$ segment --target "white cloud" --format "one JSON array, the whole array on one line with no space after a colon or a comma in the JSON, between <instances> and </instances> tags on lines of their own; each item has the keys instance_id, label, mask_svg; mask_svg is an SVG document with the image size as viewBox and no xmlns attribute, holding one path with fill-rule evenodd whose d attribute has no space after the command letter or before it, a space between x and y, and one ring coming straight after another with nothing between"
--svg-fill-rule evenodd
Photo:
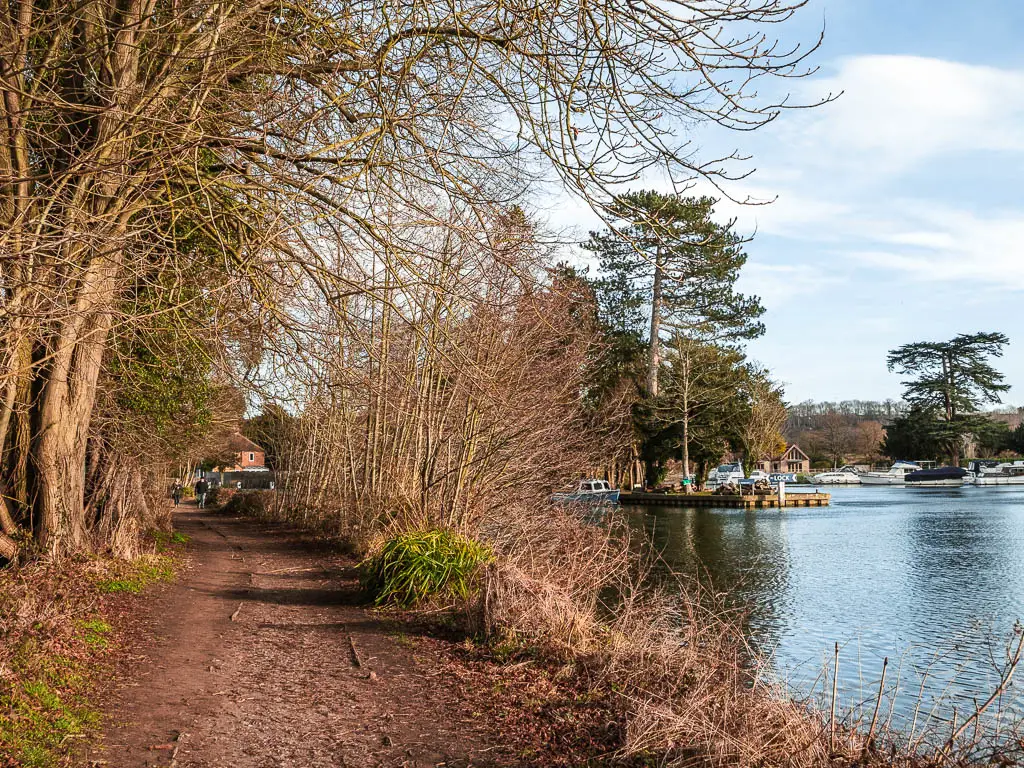
<instances>
[{"instance_id":1,"label":"white cloud","mask_svg":"<svg viewBox=\"0 0 1024 768\"><path fill-rule=\"evenodd\" d=\"M908 202L894 207L884 230L867 234L865 239L898 247L886 249L851 250L850 255L859 262L922 282L959 282L988 285L1002 290L1024 291L1024 271L1019 267L1024 261L1024 210L999 212L983 215L945 205L930 205Z\"/></svg>"},{"instance_id":2,"label":"white cloud","mask_svg":"<svg viewBox=\"0 0 1024 768\"><path fill-rule=\"evenodd\" d=\"M739 232L756 233L743 279L745 290L761 294L770 307L820 288L837 279L964 283L1011 291L1024 290L1024 204L1011 163L1006 163L1006 178L985 179L994 197L1003 188L1008 207L998 211L980 207L964 189L971 188L972 158L992 152L1011 154L1024 164L1024 69L1003 69L923 57L866 55L839 59L831 75L803 81L798 100L843 91L838 101L811 111L785 115L779 123L745 138L759 168L756 175L731 185L716 210L721 219L737 218ZM554 229L571 228L578 237L602 223L582 201L561 194L542 207ZM912 172L933 167L949 171L942 184L925 186ZM722 195L708 182L694 186L693 194ZM636 186L669 189L661 177L646 180ZM773 201L763 205L741 205L733 200ZM949 162L954 156L967 160L954 168Z\"/></svg>"},{"instance_id":3,"label":"white cloud","mask_svg":"<svg viewBox=\"0 0 1024 768\"><path fill-rule=\"evenodd\" d=\"M804 87L809 93L844 92L835 102L812 112L805 119L791 122L788 133L796 152L809 152L816 159L851 170L890 176L931 158L952 152L1001 151L1024 152L1024 72L913 56L859 56L842 59L834 76L809 80Z\"/></svg>"},{"instance_id":4,"label":"white cloud","mask_svg":"<svg viewBox=\"0 0 1024 768\"><path fill-rule=\"evenodd\" d=\"M832 289L843 280L843 276L835 273L829 273L808 265L792 265L768 264L750 260L745 266L739 284L740 290L760 297L767 310L772 310L799 296Z\"/></svg>"}]
</instances>

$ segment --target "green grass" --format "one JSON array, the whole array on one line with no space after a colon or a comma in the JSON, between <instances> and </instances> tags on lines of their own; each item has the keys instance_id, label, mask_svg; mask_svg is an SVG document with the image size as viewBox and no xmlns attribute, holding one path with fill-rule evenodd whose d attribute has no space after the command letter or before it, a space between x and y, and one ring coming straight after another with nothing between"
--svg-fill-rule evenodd
<instances>
[{"instance_id":1,"label":"green grass","mask_svg":"<svg viewBox=\"0 0 1024 768\"><path fill-rule=\"evenodd\" d=\"M464 598L469 596L480 568L493 560L493 552L488 546L450 531L431 530L402 534L389 540L361 566L364 583L378 605L390 604L405 608L430 600Z\"/></svg>"},{"instance_id":2,"label":"green grass","mask_svg":"<svg viewBox=\"0 0 1024 768\"><path fill-rule=\"evenodd\" d=\"M48 668L42 668L33 676L17 684L9 684L5 692L0 693L0 753L13 757L15 764L30 768L51 768L59 763L68 739L95 727L99 721L99 714L88 707L75 691L83 678L77 674L69 675L65 668L55 675ZM55 677L66 682L69 678L76 681L77 685L66 690L59 690L50 680ZM65 659L61 666L68 666Z\"/></svg>"},{"instance_id":3,"label":"green grass","mask_svg":"<svg viewBox=\"0 0 1024 768\"><path fill-rule=\"evenodd\" d=\"M120 572L113 577L96 580L96 586L99 591L105 593L121 593L138 594L150 584L154 582L171 580L174 575L173 563L169 557L157 556L155 558L127 563L120 567Z\"/></svg>"},{"instance_id":4,"label":"green grass","mask_svg":"<svg viewBox=\"0 0 1024 768\"><path fill-rule=\"evenodd\" d=\"M103 616L95 611L96 593L138 593L154 582L173 579L176 560L171 556L148 556L132 562L108 563L104 577L81 575L93 588L68 600L70 615L85 616L56 629L38 623L20 638L0 638L11 644L0 653L0 767L56 768L66 765L76 739L96 729L101 717L88 700L94 682L105 666L102 660L114 644L114 629ZM188 539L180 534L164 534L164 541L173 544L183 543Z\"/></svg>"},{"instance_id":5,"label":"green grass","mask_svg":"<svg viewBox=\"0 0 1024 768\"><path fill-rule=\"evenodd\" d=\"M107 648L109 644L109 638L106 636L112 631L112 627L106 622L100 618L95 618L79 622L79 626L83 631L82 637L87 646L95 650L101 650Z\"/></svg>"},{"instance_id":6,"label":"green grass","mask_svg":"<svg viewBox=\"0 0 1024 768\"><path fill-rule=\"evenodd\" d=\"M155 531L151 533L155 543L155 548L158 553L162 553L166 551L174 545L183 545L188 543L190 539L187 535L177 531L170 532L160 531Z\"/></svg>"}]
</instances>

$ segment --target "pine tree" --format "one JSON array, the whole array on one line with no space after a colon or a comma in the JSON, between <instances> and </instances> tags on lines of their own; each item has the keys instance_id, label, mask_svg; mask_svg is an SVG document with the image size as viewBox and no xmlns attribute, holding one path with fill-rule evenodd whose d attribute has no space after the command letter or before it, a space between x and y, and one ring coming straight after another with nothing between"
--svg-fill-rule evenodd
<instances>
[{"instance_id":1,"label":"pine tree","mask_svg":"<svg viewBox=\"0 0 1024 768\"><path fill-rule=\"evenodd\" d=\"M888 370L913 378L904 381L904 398L912 407L939 415L932 428L933 436L944 445L953 465L959 465L964 438L985 429L988 420L977 413L983 403L1000 403L1000 394L1010 389L1003 381L1004 377L988 362L989 358L1002 356L1002 348L1010 342L1004 334L979 332L974 334L961 334L946 342L920 342L902 346L890 352L887 359Z\"/></svg>"},{"instance_id":2,"label":"pine tree","mask_svg":"<svg viewBox=\"0 0 1024 768\"><path fill-rule=\"evenodd\" d=\"M602 278L597 283L603 311L611 324L642 335L646 329L649 341L646 389L651 396L657 395L663 333L677 332L705 342L731 342L758 337L765 331L759 320L764 311L758 298L737 293L734 285L747 258L742 247L744 240L733 231L733 221L721 225L712 219L716 200L710 197L692 198L646 191L623 194L616 201L612 211L618 218L616 229L593 233L584 247L598 256Z\"/></svg>"}]
</instances>

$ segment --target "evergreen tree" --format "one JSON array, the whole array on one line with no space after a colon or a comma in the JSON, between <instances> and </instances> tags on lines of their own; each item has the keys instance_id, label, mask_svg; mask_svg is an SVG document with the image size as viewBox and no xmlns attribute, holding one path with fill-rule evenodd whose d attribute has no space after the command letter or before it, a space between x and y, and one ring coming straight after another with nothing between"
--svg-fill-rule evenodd
<instances>
[{"instance_id":1,"label":"evergreen tree","mask_svg":"<svg viewBox=\"0 0 1024 768\"><path fill-rule=\"evenodd\" d=\"M946 451L942 438L942 422L933 409L914 406L906 413L895 418L892 423L884 427L885 435L881 445L881 453L893 460L936 460Z\"/></svg>"},{"instance_id":2,"label":"evergreen tree","mask_svg":"<svg viewBox=\"0 0 1024 768\"><path fill-rule=\"evenodd\" d=\"M717 454L711 460L720 458L727 443L737 438L736 427L743 422L744 404L740 396L747 373L744 355L735 348L701 342L677 332L668 343L667 365L663 371L661 394L653 400L652 417L658 424L679 429L679 446L683 463L684 478L690 479L689 465L692 458L705 458L709 451ZM692 483L685 483L688 492Z\"/></svg>"},{"instance_id":3,"label":"evergreen tree","mask_svg":"<svg viewBox=\"0 0 1024 768\"><path fill-rule=\"evenodd\" d=\"M733 223L719 224L712 219L716 200L708 197L695 198L647 191L626 193L617 199L612 210L619 220L615 229L593 234L583 246L597 255L602 276L597 285L602 311L611 326L648 338L647 393L657 396L663 332L678 332L703 341L733 341L761 336L765 327L758 321L764 310L758 299L736 292L735 283L747 258L742 248L743 240L732 229Z\"/></svg>"},{"instance_id":4,"label":"evergreen tree","mask_svg":"<svg viewBox=\"0 0 1024 768\"><path fill-rule=\"evenodd\" d=\"M1011 431L1008 440L1008 448L1016 453L1024 455L1024 421Z\"/></svg>"},{"instance_id":5,"label":"evergreen tree","mask_svg":"<svg viewBox=\"0 0 1024 768\"><path fill-rule=\"evenodd\" d=\"M1003 333L980 333L961 334L946 342L921 342L905 345L889 352L887 361L888 369L913 378L904 381L904 399L923 413L937 413L941 418L931 428L935 438L941 441L952 464L958 466L965 438L986 429L989 420L977 413L982 403L1000 403L1000 394L1010 388L1002 382L1004 377L987 361L992 357L1000 357L1008 339Z\"/></svg>"}]
</instances>

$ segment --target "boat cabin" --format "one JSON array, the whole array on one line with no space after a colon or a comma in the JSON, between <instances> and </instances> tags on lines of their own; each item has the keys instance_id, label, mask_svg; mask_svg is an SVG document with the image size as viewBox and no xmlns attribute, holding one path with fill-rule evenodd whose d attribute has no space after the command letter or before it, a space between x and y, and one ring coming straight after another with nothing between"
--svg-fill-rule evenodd
<instances>
[{"instance_id":1,"label":"boat cabin","mask_svg":"<svg viewBox=\"0 0 1024 768\"><path fill-rule=\"evenodd\" d=\"M611 491L612 489L609 483L603 480L591 480L590 479L580 481L577 492L602 492Z\"/></svg>"}]
</instances>

